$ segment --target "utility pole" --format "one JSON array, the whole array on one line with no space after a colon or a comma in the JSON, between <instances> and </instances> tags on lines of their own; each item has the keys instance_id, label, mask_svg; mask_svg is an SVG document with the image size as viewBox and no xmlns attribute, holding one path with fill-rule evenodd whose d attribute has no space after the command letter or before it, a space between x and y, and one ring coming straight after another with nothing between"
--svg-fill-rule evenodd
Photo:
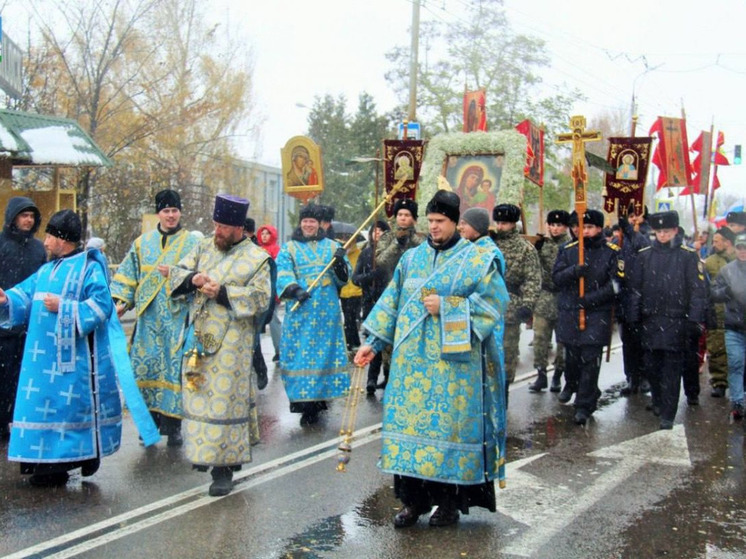
<instances>
[{"instance_id":1,"label":"utility pole","mask_svg":"<svg viewBox=\"0 0 746 559\"><path fill-rule=\"evenodd\" d=\"M419 22L420 8L420 0L413 0L412 5L411 45L410 54L410 77L408 122L416 122L416 99L417 77L418 49Z\"/></svg>"}]
</instances>

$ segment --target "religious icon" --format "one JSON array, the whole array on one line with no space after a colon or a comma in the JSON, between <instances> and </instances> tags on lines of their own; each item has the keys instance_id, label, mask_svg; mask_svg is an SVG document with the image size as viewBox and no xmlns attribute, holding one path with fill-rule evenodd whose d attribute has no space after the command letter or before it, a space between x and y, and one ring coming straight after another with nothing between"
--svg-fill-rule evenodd
<instances>
[{"instance_id":1,"label":"religious icon","mask_svg":"<svg viewBox=\"0 0 746 559\"><path fill-rule=\"evenodd\" d=\"M281 150L285 192L304 201L320 194L323 190L323 179L321 153L321 148L309 138L304 136L295 136L289 140Z\"/></svg>"},{"instance_id":2,"label":"religious icon","mask_svg":"<svg viewBox=\"0 0 746 559\"><path fill-rule=\"evenodd\" d=\"M626 152L621 157L622 164L617 167L616 174L616 178L619 180L637 180L637 168L635 164L635 153Z\"/></svg>"},{"instance_id":3,"label":"religious icon","mask_svg":"<svg viewBox=\"0 0 746 559\"><path fill-rule=\"evenodd\" d=\"M485 153L473 155L448 154L443 164L442 175L451 187L459 196L461 200L461 211L474 207L484 208L491 212L495 204L500 187L505 156L501 153Z\"/></svg>"}]
</instances>

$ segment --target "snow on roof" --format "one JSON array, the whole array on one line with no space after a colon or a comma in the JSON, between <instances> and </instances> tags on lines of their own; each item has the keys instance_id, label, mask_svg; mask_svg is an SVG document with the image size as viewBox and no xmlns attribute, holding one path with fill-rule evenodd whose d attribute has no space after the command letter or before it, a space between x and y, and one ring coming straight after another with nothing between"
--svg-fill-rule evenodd
<instances>
[{"instance_id":1,"label":"snow on roof","mask_svg":"<svg viewBox=\"0 0 746 559\"><path fill-rule=\"evenodd\" d=\"M52 125L44 127L29 129L21 132L22 138L28 143L32 150L30 154L33 164L90 165L106 165L105 161L96 154L91 152L89 143L82 137L76 134L75 128L71 126Z\"/></svg>"},{"instance_id":2,"label":"snow on roof","mask_svg":"<svg viewBox=\"0 0 746 559\"><path fill-rule=\"evenodd\" d=\"M16 141L15 137L5 125L4 123L0 123L0 145L3 151L18 151L20 147Z\"/></svg>"}]
</instances>

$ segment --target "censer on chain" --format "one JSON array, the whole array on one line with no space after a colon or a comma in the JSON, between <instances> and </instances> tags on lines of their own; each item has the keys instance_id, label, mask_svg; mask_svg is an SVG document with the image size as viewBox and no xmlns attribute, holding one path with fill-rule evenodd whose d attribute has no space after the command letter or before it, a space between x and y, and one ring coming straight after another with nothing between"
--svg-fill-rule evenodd
<instances>
[{"instance_id":1,"label":"censer on chain","mask_svg":"<svg viewBox=\"0 0 746 559\"><path fill-rule=\"evenodd\" d=\"M347 472L346 468L351 459L353 433L354 433L356 419L359 400L361 395L364 391L362 386L365 372L365 367L353 366L350 382L350 387L345 405L340 433L341 440L338 446L337 463L336 470L339 472Z\"/></svg>"}]
</instances>

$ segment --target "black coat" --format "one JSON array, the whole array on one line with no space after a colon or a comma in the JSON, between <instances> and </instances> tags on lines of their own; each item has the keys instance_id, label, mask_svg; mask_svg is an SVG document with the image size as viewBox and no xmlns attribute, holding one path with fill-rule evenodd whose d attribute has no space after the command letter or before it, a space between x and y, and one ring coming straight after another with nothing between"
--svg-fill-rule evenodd
<instances>
[{"instance_id":1,"label":"black coat","mask_svg":"<svg viewBox=\"0 0 746 559\"><path fill-rule=\"evenodd\" d=\"M637 254L635 266L630 272L626 314L629 322L641 326L641 337L644 348L673 351L686 349L696 324L705 322L707 309L707 289L703 264L694 250L683 245L678 237L663 245L657 240Z\"/></svg>"},{"instance_id":2,"label":"black coat","mask_svg":"<svg viewBox=\"0 0 746 559\"><path fill-rule=\"evenodd\" d=\"M578 263L578 240L568 243L559 251L553 270L553 281L559 293L558 306L557 341L569 345L583 346L594 345L601 346L608 343L611 335L612 312L619 287L621 269L618 257L619 248L605 241L604 236L600 234L595 237L584 239L584 260L587 266L584 277L584 296L582 301L579 296L579 279L576 273L576 267ZM579 327L580 307L585 308L586 322L585 329L581 331Z\"/></svg>"},{"instance_id":3,"label":"black coat","mask_svg":"<svg viewBox=\"0 0 746 559\"><path fill-rule=\"evenodd\" d=\"M375 253L370 241L363 249L358 257L356 266L352 276L352 282L356 285L362 288L363 293L362 298L362 305L363 315L365 318L387 286L387 275L385 270L380 267L373 267Z\"/></svg>"},{"instance_id":4,"label":"black coat","mask_svg":"<svg viewBox=\"0 0 746 559\"><path fill-rule=\"evenodd\" d=\"M40 212L31 199L24 197L15 197L10 199L5 212L5 222L0 238L0 288L6 290L16 285L37 271L40 266L46 262L46 253L42 242L33 237L41 225ZM35 217L35 224L30 232L20 232L13 223L17 215L24 211L34 211ZM0 336L10 333L0 328Z\"/></svg>"}]
</instances>

